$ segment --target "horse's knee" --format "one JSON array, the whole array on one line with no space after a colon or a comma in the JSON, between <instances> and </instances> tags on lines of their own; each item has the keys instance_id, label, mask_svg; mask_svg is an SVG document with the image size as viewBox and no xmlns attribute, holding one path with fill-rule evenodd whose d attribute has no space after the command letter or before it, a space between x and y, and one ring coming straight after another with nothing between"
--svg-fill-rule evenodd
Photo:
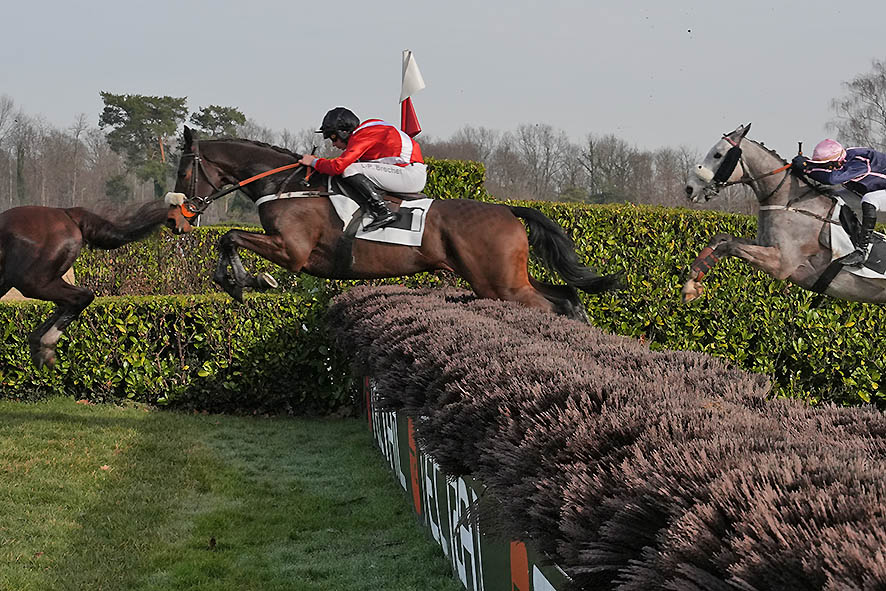
<instances>
[{"instance_id":1,"label":"horse's knee","mask_svg":"<svg viewBox=\"0 0 886 591\"><path fill-rule=\"evenodd\" d=\"M713 236L709 241L708 246L717 251L719 255L726 246L733 240L733 236L724 233L720 233Z\"/></svg>"},{"instance_id":2,"label":"horse's knee","mask_svg":"<svg viewBox=\"0 0 886 591\"><path fill-rule=\"evenodd\" d=\"M73 299L73 304L75 308L81 311L90 305L95 299L95 295L92 291L84 289L84 290L79 292Z\"/></svg>"},{"instance_id":3,"label":"horse's knee","mask_svg":"<svg viewBox=\"0 0 886 591\"><path fill-rule=\"evenodd\" d=\"M232 250L235 246L236 230L230 230L219 238L218 243L218 248L224 252Z\"/></svg>"}]
</instances>

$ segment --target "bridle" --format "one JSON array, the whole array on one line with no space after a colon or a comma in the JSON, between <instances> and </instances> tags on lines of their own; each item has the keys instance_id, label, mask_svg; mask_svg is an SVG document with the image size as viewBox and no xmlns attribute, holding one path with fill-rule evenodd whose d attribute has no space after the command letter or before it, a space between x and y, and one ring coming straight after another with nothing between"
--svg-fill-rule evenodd
<instances>
[{"instance_id":1,"label":"bridle","mask_svg":"<svg viewBox=\"0 0 886 591\"><path fill-rule=\"evenodd\" d=\"M724 157L723 161L717 169L708 185L703 189L707 195L717 194L723 188L739 184L749 185L753 188L756 183L763 179L781 172L785 173L782 179L774 189L762 198L758 198L759 203L763 203L773 196L784 184L790 175L790 163L756 177L749 176L740 144L742 137L736 142L726 135L722 138L732 145ZM728 181L738 164L742 166L742 174L740 178L734 181Z\"/></svg>"},{"instance_id":2,"label":"bridle","mask_svg":"<svg viewBox=\"0 0 886 591\"><path fill-rule=\"evenodd\" d=\"M266 171L239 182L225 189L221 189L214 184L203 166L203 158L195 148L193 151L182 154L181 158L192 157L191 172L191 178L189 184L189 190L191 197L186 198L180 207L181 213L187 220L200 215L216 200L253 182L265 177L288 170L293 170L280 186L284 186L292 177L302 165L298 162ZM205 197L197 196L198 174L202 173L206 181L215 192ZM302 182L307 186L308 176L307 174Z\"/></svg>"},{"instance_id":3,"label":"bridle","mask_svg":"<svg viewBox=\"0 0 886 591\"><path fill-rule=\"evenodd\" d=\"M717 194L722 188L739 184L749 185L753 188L760 180L779 173L784 172L784 176L774 189L763 197L758 199L761 211L777 210L802 214L826 223L839 224L839 222L807 210L799 209L791 205L801 200L811 192L815 191L814 187L810 185L808 190L793 198L786 205L762 205L780 190L790 176L791 163L754 177L750 176L741 149L739 145L743 137L737 142L733 141L727 134L722 137L732 145L713 177L709 185L704 188L705 194ZM742 168L742 176L734 181L727 181L739 163ZM729 172L720 172L724 169Z\"/></svg>"},{"instance_id":4,"label":"bridle","mask_svg":"<svg viewBox=\"0 0 886 591\"><path fill-rule=\"evenodd\" d=\"M187 198L181 206L182 213L187 218L195 217L203 213L216 198L215 195L221 191L213 182L203 166L203 158L196 152L189 152L182 154L181 158L192 157L191 172L191 177L189 185L189 193L191 197ZM206 197L197 196L198 174L202 173L206 181L212 188L214 193Z\"/></svg>"}]
</instances>

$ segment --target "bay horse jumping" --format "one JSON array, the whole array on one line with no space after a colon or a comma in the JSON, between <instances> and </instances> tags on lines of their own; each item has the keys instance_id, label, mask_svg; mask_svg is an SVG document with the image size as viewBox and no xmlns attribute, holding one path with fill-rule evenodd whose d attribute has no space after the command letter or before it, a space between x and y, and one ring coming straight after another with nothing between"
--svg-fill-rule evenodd
<instances>
[{"instance_id":1,"label":"bay horse jumping","mask_svg":"<svg viewBox=\"0 0 886 591\"><path fill-rule=\"evenodd\" d=\"M304 272L318 277L336 279L371 279L410 275L426 271L449 270L466 279L478 297L506 300L588 321L576 288L592 294L616 288L616 276L600 276L579 263L573 243L560 226L535 209L459 199L434 200L425 217L424 236L418 247L361 240L348 235L329 198L330 178L297 164L302 155L260 142L241 139L218 139L199 141L186 126L175 191L166 196L170 203L168 224L177 234L191 230L191 221L215 198L231 191L218 189L228 184L239 188L254 202L259 201L258 214L265 233L231 229L219 240L220 256L213 280L239 302L245 287L261 290L276 286L270 275L251 276L244 267L236 250L243 247L294 273ZM528 269L530 243L545 264L561 274L567 285L553 285L531 278ZM396 211L406 196L389 194L389 206ZM266 174L283 166L289 171ZM529 240L521 221L529 226ZM340 256L345 244L348 256Z\"/></svg>"},{"instance_id":2,"label":"bay horse jumping","mask_svg":"<svg viewBox=\"0 0 886 591\"><path fill-rule=\"evenodd\" d=\"M136 211L115 219L109 219L81 207L61 208L38 206L20 206L0 213L0 298L12 288L17 288L25 297L49 301L57 304L54 313L31 333L28 338L32 359L37 367L54 366L56 361L55 347L62 333L94 299L95 295L89 288L69 284L61 278L70 269L84 245L102 249L113 249L145 237L163 224L168 214L168 205L160 198L141 205Z\"/></svg>"},{"instance_id":3,"label":"bay horse jumping","mask_svg":"<svg viewBox=\"0 0 886 591\"><path fill-rule=\"evenodd\" d=\"M873 242L875 248L865 268L843 267L837 259L853 250L851 224L858 221L853 214L847 216L848 231L841 226L837 208L850 210L839 196L790 172L789 164L776 153L759 143L745 137L750 127L750 123L724 135L710 150L702 163L697 166L685 188L686 197L695 202L708 201L721 187L733 184L749 185L759 201L756 239L751 239L722 234L713 237L692 264L689 276L681 291L684 303L697 298L703 291L701 279L723 256L735 256L779 280L787 280L808 290L846 300L879 303L886 302L886 257L875 256L878 244L883 245L883 236L875 234Z\"/></svg>"}]
</instances>

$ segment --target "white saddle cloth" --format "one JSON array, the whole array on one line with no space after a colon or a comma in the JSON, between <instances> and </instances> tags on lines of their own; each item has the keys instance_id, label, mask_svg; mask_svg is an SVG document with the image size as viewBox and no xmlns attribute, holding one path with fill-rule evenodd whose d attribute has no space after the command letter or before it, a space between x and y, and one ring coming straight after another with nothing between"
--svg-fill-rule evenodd
<instances>
[{"instance_id":1,"label":"white saddle cloth","mask_svg":"<svg viewBox=\"0 0 886 591\"><path fill-rule=\"evenodd\" d=\"M403 201L399 209L400 220L388 226L367 232L362 228L373 220L371 216L364 214L360 227L357 231L356 238L380 242L412 246L421 246L427 213L433 203L433 199L419 199L415 200ZM343 195L334 194L329 197L339 217L343 223L343 228L347 227L359 207L353 200Z\"/></svg>"},{"instance_id":2,"label":"white saddle cloth","mask_svg":"<svg viewBox=\"0 0 886 591\"><path fill-rule=\"evenodd\" d=\"M426 198L413 200L403 201L399 207L400 219L388 226L367 232L363 229L367 223L372 222L372 217L365 213L356 234L356 238L379 242L410 246L421 246L428 211L433 203L432 199ZM338 194L333 194L328 196L338 216L342 222L342 229L346 228L359 208L358 204L348 197ZM255 203L259 206L270 201L308 196L317 196L317 193L301 192L285 193L268 195L258 199Z\"/></svg>"},{"instance_id":3,"label":"white saddle cloth","mask_svg":"<svg viewBox=\"0 0 886 591\"><path fill-rule=\"evenodd\" d=\"M831 218L835 223L831 224L830 229L830 239L832 254L832 260L836 260L853 252L855 248L848 234L840 223L840 211L841 207L848 207L844 201L838 198L832 213ZM880 279L886 278L886 273L880 273L867 267L843 267L843 271L860 277ZM881 234L875 232L875 236L882 238Z\"/></svg>"}]
</instances>

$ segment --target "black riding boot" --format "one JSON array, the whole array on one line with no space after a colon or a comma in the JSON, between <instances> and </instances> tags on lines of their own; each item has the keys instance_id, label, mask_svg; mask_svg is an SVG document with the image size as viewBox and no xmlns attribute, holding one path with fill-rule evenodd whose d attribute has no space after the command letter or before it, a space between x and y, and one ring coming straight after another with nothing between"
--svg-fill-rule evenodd
<instances>
[{"instance_id":1,"label":"black riding boot","mask_svg":"<svg viewBox=\"0 0 886 591\"><path fill-rule=\"evenodd\" d=\"M862 203L863 218L861 224L861 231L855 251L844 257L840 261L843 265L852 266L859 266L864 264L867 260L869 254L868 247L877 219L877 209L872 203Z\"/></svg>"},{"instance_id":2,"label":"black riding boot","mask_svg":"<svg viewBox=\"0 0 886 591\"><path fill-rule=\"evenodd\" d=\"M365 207L369 214L373 217L373 221L363 227L364 231L369 231L381 228L399 219L399 214L390 211L382 198L373 182L363 174L357 174L341 179L354 189L353 195L361 205Z\"/></svg>"}]
</instances>

